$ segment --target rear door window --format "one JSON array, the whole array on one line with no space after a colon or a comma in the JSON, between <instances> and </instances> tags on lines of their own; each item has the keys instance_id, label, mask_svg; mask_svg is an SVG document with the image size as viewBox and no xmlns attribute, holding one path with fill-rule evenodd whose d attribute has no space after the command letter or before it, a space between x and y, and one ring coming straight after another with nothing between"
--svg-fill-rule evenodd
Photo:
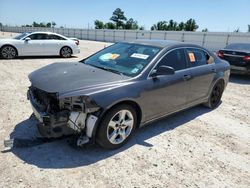
<instances>
[{"instance_id":1,"label":"rear door window","mask_svg":"<svg viewBox=\"0 0 250 188\"><path fill-rule=\"evenodd\" d=\"M206 52L200 49L191 48L187 48L186 51L187 51L187 55L189 64L189 67L195 67L209 64L213 63L213 60L211 56Z\"/></svg>"},{"instance_id":2,"label":"rear door window","mask_svg":"<svg viewBox=\"0 0 250 188\"><path fill-rule=\"evenodd\" d=\"M161 66L162 65L168 66L174 68L175 70L176 71L181 70L186 68L186 60L185 53L184 49L178 49L168 52L158 64L157 67Z\"/></svg>"},{"instance_id":3,"label":"rear door window","mask_svg":"<svg viewBox=\"0 0 250 188\"><path fill-rule=\"evenodd\" d=\"M57 35L50 34L49 36L48 34L48 39L51 40L67 40Z\"/></svg>"}]
</instances>

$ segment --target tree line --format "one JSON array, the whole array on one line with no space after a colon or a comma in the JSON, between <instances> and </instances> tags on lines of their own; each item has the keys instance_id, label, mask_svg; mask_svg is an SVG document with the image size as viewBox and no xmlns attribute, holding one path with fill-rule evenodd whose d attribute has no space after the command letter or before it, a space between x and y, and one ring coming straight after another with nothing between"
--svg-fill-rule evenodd
<instances>
[{"instance_id":1,"label":"tree line","mask_svg":"<svg viewBox=\"0 0 250 188\"><path fill-rule=\"evenodd\" d=\"M110 19L110 22L104 23L104 22L100 20L96 20L94 21L95 27L95 29L117 29L138 30L144 30L144 26L139 26L137 21L132 18L127 19L127 18L124 13L120 8L116 8L118 9L115 9ZM182 22L178 23L172 19L167 22L168 21L160 21L155 24L151 27L151 30L155 30L174 31L196 31L199 27L194 19L190 19L185 22L186 23ZM206 28L205 31L209 31Z\"/></svg>"},{"instance_id":2,"label":"tree line","mask_svg":"<svg viewBox=\"0 0 250 188\"><path fill-rule=\"evenodd\" d=\"M128 18L124 15L124 11L123 11L119 8L117 8L113 13L110 19L111 22L104 23L104 22L100 20L96 20L94 21L95 27L95 29L119 29L136 30L144 30L144 28L143 26L139 26L137 21L132 18L126 19Z\"/></svg>"},{"instance_id":3,"label":"tree line","mask_svg":"<svg viewBox=\"0 0 250 188\"><path fill-rule=\"evenodd\" d=\"M53 28L57 25L56 24L54 21L50 22L45 23L47 22L42 22L38 23L34 21L31 25L27 24L26 25L22 25L22 27L42 27Z\"/></svg>"}]
</instances>

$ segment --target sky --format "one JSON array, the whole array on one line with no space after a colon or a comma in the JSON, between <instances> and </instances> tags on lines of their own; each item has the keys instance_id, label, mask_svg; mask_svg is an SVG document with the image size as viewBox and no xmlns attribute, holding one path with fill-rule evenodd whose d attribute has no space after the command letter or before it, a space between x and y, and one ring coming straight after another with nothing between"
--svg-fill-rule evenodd
<instances>
[{"instance_id":1,"label":"sky","mask_svg":"<svg viewBox=\"0 0 250 188\"><path fill-rule=\"evenodd\" d=\"M172 19L177 22L186 21L190 18L194 18L199 26L198 32L207 27L209 31L222 32L230 32L239 28L241 32L246 32L250 23L250 0L0 0L0 22L4 24L13 25L17 25L32 24L33 21L40 22L56 22L57 26L80 28L94 28L94 20L98 19L108 23L113 11L117 8L121 8L125 13L125 17L137 20L139 25L144 26L148 31L151 27L151 26L159 21Z\"/></svg>"}]
</instances>

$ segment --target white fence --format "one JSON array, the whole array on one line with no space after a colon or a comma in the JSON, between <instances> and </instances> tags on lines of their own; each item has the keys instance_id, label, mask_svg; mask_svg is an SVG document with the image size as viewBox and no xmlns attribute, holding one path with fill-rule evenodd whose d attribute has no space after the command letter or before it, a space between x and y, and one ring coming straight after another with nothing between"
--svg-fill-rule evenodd
<instances>
[{"instance_id":1,"label":"white fence","mask_svg":"<svg viewBox=\"0 0 250 188\"><path fill-rule=\"evenodd\" d=\"M246 43L250 43L250 33L237 33L215 32L194 32L172 31L152 31L130 30L110 30L84 29L62 28L50 28L28 27L17 27L3 26L0 30L7 32L14 32L18 33L32 31L49 31L54 32L70 37L75 37L80 39L110 42L128 41L138 39L156 39L173 40L192 43L200 45L214 51L224 47L228 44L238 42Z\"/></svg>"}]
</instances>

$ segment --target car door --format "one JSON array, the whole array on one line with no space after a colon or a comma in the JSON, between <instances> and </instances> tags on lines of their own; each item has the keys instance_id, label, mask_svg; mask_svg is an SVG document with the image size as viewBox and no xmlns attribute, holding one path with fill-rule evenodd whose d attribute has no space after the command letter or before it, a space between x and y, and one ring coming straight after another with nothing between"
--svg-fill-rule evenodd
<instances>
[{"instance_id":1,"label":"car door","mask_svg":"<svg viewBox=\"0 0 250 188\"><path fill-rule=\"evenodd\" d=\"M62 44L65 39L57 35L51 34L48 35L48 40L46 40L46 43L44 45L44 53L47 55L59 55L60 49L62 48L63 44Z\"/></svg>"},{"instance_id":2,"label":"car door","mask_svg":"<svg viewBox=\"0 0 250 188\"><path fill-rule=\"evenodd\" d=\"M34 33L36 34L32 34L24 38L23 41L22 54L25 55L29 56L30 55L44 55L44 41L47 40L47 34L43 33ZM30 38L30 40L25 40L26 38Z\"/></svg>"},{"instance_id":3,"label":"car door","mask_svg":"<svg viewBox=\"0 0 250 188\"><path fill-rule=\"evenodd\" d=\"M200 101L207 97L209 94L209 90L216 73L215 65L212 56L209 55L209 53L202 49L194 48L187 48L186 51L188 62L188 66L191 74L190 85L189 95L187 101L189 103L195 103Z\"/></svg>"},{"instance_id":4,"label":"car door","mask_svg":"<svg viewBox=\"0 0 250 188\"><path fill-rule=\"evenodd\" d=\"M181 49L175 49L167 53L158 63L153 70L157 69L159 66L164 65L172 67L175 69L175 74L171 75L166 75L158 76L155 78L149 76L145 87L147 88L145 92L141 95L145 95L142 98L146 101L146 105L145 109L146 119L149 120L181 109L185 106L187 98L187 92L190 88L189 79L189 72L186 68L187 66L186 57L184 49L180 48Z\"/></svg>"}]
</instances>

